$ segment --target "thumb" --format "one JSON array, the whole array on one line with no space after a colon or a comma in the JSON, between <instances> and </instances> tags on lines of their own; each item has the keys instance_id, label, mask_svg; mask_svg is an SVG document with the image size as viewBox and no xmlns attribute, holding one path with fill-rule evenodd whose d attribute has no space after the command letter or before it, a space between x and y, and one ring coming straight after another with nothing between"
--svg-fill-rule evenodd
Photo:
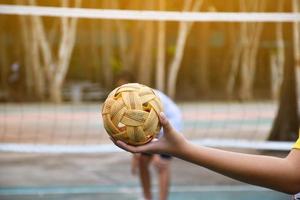
<instances>
[{"instance_id":1,"label":"thumb","mask_svg":"<svg viewBox=\"0 0 300 200\"><path fill-rule=\"evenodd\" d=\"M169 121L163 112L162 111L159 115L159 119L164 131L164 132L168 134L168 132L172 131L173 129L173 128L170 123Z\"/></svg>"}]
</instances>

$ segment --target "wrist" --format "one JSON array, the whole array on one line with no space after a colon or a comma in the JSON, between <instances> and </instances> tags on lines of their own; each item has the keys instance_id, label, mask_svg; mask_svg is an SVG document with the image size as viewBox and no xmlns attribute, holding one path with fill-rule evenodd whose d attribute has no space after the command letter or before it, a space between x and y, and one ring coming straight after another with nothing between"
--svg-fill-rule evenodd
<instances>
[{"instance_id":1,"label":"wrist","mask_svg":"<svg viewBox=\"0 0 300 200\"><path fill-rule=\"evenodd\" d=\"M189 147L191 144L187 139L183 138L178 145L175 146L173 151L172 154L176 157L180 158L185 157L186 153L187 154Z\"/></svg>"}]
</instances>

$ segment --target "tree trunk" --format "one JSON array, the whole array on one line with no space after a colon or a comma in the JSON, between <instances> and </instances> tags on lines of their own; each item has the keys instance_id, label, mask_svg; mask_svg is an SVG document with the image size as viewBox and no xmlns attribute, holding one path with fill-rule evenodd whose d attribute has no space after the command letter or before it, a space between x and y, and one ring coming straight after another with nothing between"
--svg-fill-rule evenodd
<instances>
[{"instance_id":1,"label":"tree trunk","mask_svg":"<svg viewBox=\"0 0 300 200\"><path fill-rule=\"evenodd\" d=\"M230 69L228 76L229 74L229 76L226 88L226 92L228 97L231 98L233 95L234 91L234 87L237 79L239 66L240 62L241 55L242 49L240 42L237 42L236 46L234 48L233 56Z\"/></svg>"},{"instance_id":2,"label":"tree trunk","mask_svg":"<svg viewBox=\"0 0 300 200\"><path fill-rule=\"evenodd\" d=\"M250 57L249 61L250 71L250 79L251 91L253 91L253 85L255 77L256 71L257 58L259 47L261 36L261 35L263 28L264 23L257 23L252 25L255 27L253 27L254 31L253 35L254 35L252 40L252 44L253 44L251 49L250 50ZM263 5L260 7L264 7ZM259 9L262 10L264 9Z\"/></svg>"},{"instance_id":3,"label":"tree trunk","mask_svg":"<svg viewBox=\"0 0 300 200\"><path fill-rule=\"evenodd\" d=\"M53 78L53 73L55 70L53 67L53 59L52 52L49 41L47 39L46 32L44 28L42 18L39 16L31 16L32 26L34 28L32 28L36 35L36 38L33 39L36 39L38 41L39 51L41 51L41 56L43 60L43 64L41 64L41 68L43 65L43 70L46 75L48 83L49 82L51 82ZM35 6L36 4L36 0L29 0L30 4L31 5Z\"/></svg>"},{"instance_id":4,"label":"tree trunk","mask_svg":"<svg viewBox=\"0 0 300 200\"><path fill-rule=\"evenodd\" d=\"M208 93L210 89L209 74L209 67L208 69L209 63L209 58L210 54L209 45L210 25L210 23L200 23L200 27L199 32L200 30L199 38L201 38L201 44L198 48L198 50L197 54L199 57L196 61L197 65L195 67L194 71L192 71L196 85L197 89L197 93L203 96Z\"/></svg>"},{"instance_id":5,"label":"tree trunk","mask_svg":"<svg viewBox=\"0 0 300 200\"><path fill-rule=\"evenodd\" d=\"M59 44L58 55L54 56L51 48L49 40L47 38L45 28L44 29L42 18L39 16L32 16L32 21L33 31L35 35L33 39L37 41L38 44L37 47L41 52L43 60L43 65L39 63L39 51L35 52L32 52L38 60L35 64L33 63L34 68L37 78L44 80L44 76L40 73L37 66L40 65L44 66L43 71L47 78L49 84L47 84L50 97L50 100L56 103L61 103L62 99L61 89L68 70L71 57L75 43L77 23L78 18L67 19L69 18L63 17L61 19L61 40ZM67 7L69 2L65 0L61 0L62 7ZM81 3L81 0L75 0L75 7L79 7ZM36 5L36 0L30 0L30 5ZM42 89L42 86L38 87ZM57 89L59 91L53 91ZM57 60L54 58L57 57Z\"/></svg>"},{"instance_id":6,"label":"tree trunk","mask_svg":"<svg viewBox=\"0 0 300 200\"><path fill-rule=\"evenodd\" d=\"M47 42L44 27L43 29L41 18L38 16L31 16L31 24L32 28L31 32L32 50L32 51L28 53L31 58L31 62L34 80L36 83L34 86L34 90L36 94L36 95L39 100L44 98L46 82L45 77L48 77L48 81L51 74L50 75L50 70L46 70L48 69L51 62L52 57L50 48L48 43ZM43 65L40 60L40 55L42 55L43 59ZM35 1L31 2L35 5Z\"/></svg>"},{"instance_id":7,"label":"tree trunk","mask_svg":"<svg viewBox=\"0 0 300 200\"><path fill-rule=\"evenodd\" d=\"M151 80L153 68L153 49L154 23L152 22L145 22L145 31L143 35L143 42L141 45L141 56L139 61L138 74L138 82L147 85L151 85Z\"/></svg>"},{"instance_id":8,"label":"tree trunk","mask_svg":"<svg viewBox=\"0 0 300 200\"><path fill-rule=\"evenodd\" d=\"M21 16L19 17L22 29L23 46L23 50L25 59L25 73L27 93L31 98L32 96L38 100L44 100L45 94L44 89L45 91L45 81L43 72L40 66L41 65L40 61L40 57L38 44L36 32L33 29L30 18L26 16ZM30 49L30 51L27 50Z\"/></svg>"},{"instance_id":9,"label":"tree trunk","mask_svg":"<svg viewBox=\"0 0 300 200\"><path fill-rule=\"evenodd\" d=\"M135 59L135 53L136 47L141 45L140 42L136 36L135 38L136 32L139 34L139 30L133 30L132 33L132 38L131 45L129 45L129 43L128 39L130 38L129 35L131 31L136 26L133 26L129 28L128 27L127 21L121 20L114 20L115 24L116 24L117 32L116 31L118 42L118 51L121 62L122 68L122 70L126 71L130 71L129 72L133 70L133 66ZM138 7L139 4L143 4L145 2L147 9L151 9L153 6L154 2L152 1L144 1L137 2L133 1L129 1L128 3L128 7L132 9L132 7ZM111 1L111 6L115 9L121 9L118 1ZM144 24L143 20L134 22L136 23L138 27L140 23Z\"/></svg>"},{"instance_id":10,"label":"tree trunk","mask_svg":"<svg viewBox=\"0 0 300 200\"><path fill-rule=\"evenodd\" d=\"M131 37L133 38L131 42L130 48L128 50L128 55L127 53L129 69L127 69L131 72L133 72L133 70L138 70L140 62L140 57L141 51L140 53L141 46L140 42L143 38L145 36L141 34L141 30L142 32L144 27L144 22L142 21L136 21L132 27L131 32Z\"/></svg>"},{"instance_id":11,"label":"tree trunk","mask_svg":"<svg viewBox=\"0 0 300 200\"><path fill-rule=\"evenodd\" d=\"M159 21L158 24L158 29L157 46L156 73L156 88L161 91L164 91L165 89L165 41L165 34L166 36L165 29L165 22L163 21ZM165 0L159 0L159 9L161 10L165 10Z\"/></svg>"},{"instance_id":12,"label":"tree trunk","mask_svg":"<svg viewBox=\"0 0 300 200\"><path fill-rule=\"evenodd\" d=\"M22 46L23 46L22 52L24 56L25 74L25 82L26 92L28 96L35 96L32 90L33 90L34 85L33 87L32 67L31 65L32 57L25 51L28 51L28 49L31 49L31 42L32 42L30 37L31 31L30 33L31 28L28 17L26 16L21 16L23 15L19 16L19 20L21 28L22 42L23 42ZM19 4L21 4L20 0L16 2Z\"/></svg>"},{"instance_id":13,"label":"tree trunk","mask_svg":"<svg viewBox=\"0 0 300 200\"><path fill-rule=\"evenodd\" d=\"M0 65L1 81L1 85L5 92L8 88L7 80L8 76L8 69L7 54L6 50L9 48L6 48L6 44L7 40L5 38L5 33L1 32L3 33L0 33ZM6 23L1 18L0 25L1 30L5 30L4 27L4 23ZM3 15L2 17L4 17Z\"/></svg>"},{"instance_id":14,"label":"tree trunk","mask_svg":"<svg viewBox=\"0 0 300 200\"><path fill-rule=\"evenodd\" d=\"M293 60L291 64L286 62L284 68L284 73L283 82L281 88L279 107L278 111L271 130L269 138L271 140L288 140L295 141L298 135L299 127L298 104L297 96L296 79L295 70L299 69L297 57L297 52L299 49L299 32L299 28L297 28L296 23L293 24L294 32L294 59L292 57L290 52L286 52L285 55L289 57L285 61ZM296 8L298 2L295 0L293 3L293 11L298 13L297 6ZM288 49L284 47L285 51Z\"/></svg>"},{"instance_id":15,"label":"tree trunk","mask_svg":"<svg viewBox=\"0 0 300 200\"><path fill-rule=\"evenodd\" d=\"M61 84L60 86L57 82L53 82L49 87L50 87L49 90L50 100L53 102L58 103L62 101L61 88L62 90Z\"/></svg>"},{"instance_id":16,"label":"tree trunk","mask_svg":"<svg viewBox=\"0 0 300 200\"><path fill-rule=\"evenodd\" d=\"M179 32L177 38L176 47L176 51L173 59L171 62L169 69L169 75L167 89L168 95L172 98L174 98L176 93L176 87L177 77L181 63L183 56L186 40L191 28L193 24L192 22L180 22L179 27ZM194 5L192 5L192 1L191 0L184 1L184 9L182 10L186 11L190 10L190 6L191 7L193 8L191 10L195 12L195 11L199 10L202 4L202 0L199 0L194 3Z\"/></svg>"},{"instance_id":17,"label":"tree trunk","mask_svg":"<svg viewBox=\"0 0 300 200\"><path fill-rule=\"evenodd\" d=\"M141 55L139 60L138 73L138 82L147 85L151 85L151 80L153 69L153 55L154 27L154 22L152 21L148 21L144 23L144 28L142 32L141 31L142 37L141 50ZM154 5L152 1L146 1L146 7L149 9L154 9Z\"/></svg>"},{"instance_id":18,"label":"tree trunk","mask_svg":"<svg viewBox=\"0 0 300 200\"><path fill-rule=\"evenodd\" d=\"M104 83L105 87L110 88L111 88L113 79L112 72L111 62L113 58L113 51L111 42L111 38L112 30L108 20L104 20L102 23L102 28L103 26L102 33L102 37L103 45L101 49L102 66Z\"/></svg>"},{"instance_id":19,"label":"tree trunk","mask_svg":"<svg viewBox=\"0 0 300 200\"><path fill-rule=\"evenodd\" d=\"M240 72L241 82L239 94L241 99L249 99L252 94L249 90L249 75L250 77L249 70L249 61L250 45L251 45L249 40L250 40L248 36L249 28L248 24L247 24L244 22L242 22L241 27L241 34L242 46L241 63L241 67Z\"/></svg>"},{"instance_id":20,"label":"tree trunk","mask_svg":"<svg viewBox=\"0 0 300 200\"><path fill-rule=\"evenodd\" d=\"M294 49L293 54L294 52L294 59L296 72L297 80L297 92L298 100L300 97L300 23L298 22L294 22L293 25L293 33ZM300 2L297 0L292 0L292 8L294 13L299 13L300 11Z\"/></svg>"},{"instance_id":21,"label":"tree trunk","mask_svg":"<svg viewBox=\"0 0 300 200\"><path fill-rule=\"evenodd\" d=\"M123 25L124 22L118 21L116 21L117 27L117 31L119 43L119 54L122 65L122 69L128 71L131 69L130 62L129 64L127 52L128 48L128 44L126 31Z\"/></svg>"},{"instance_id":22,"label":"tree trunk","mask_svg":"<svg viewBox=\"0 0 300 200\"><path fill-rule=\"evenodd\" d=\"M32 69L33 77L34 83L35 81L34 88L35 94L38 100L43 100L45 96L45 76L43 71L41 67L39 66L41 65L40 60L40 56L39 49L36 32L32 30L31 33L31 37L29 41L31 41L31 51L28 52L30 52L29 55L31 58L31 62L30 62Z\"/></svg>"},{"instance_id":23,"label":"tree trunk","mask_svg":"<svg viewBox=\"0 0 300 200\"><path fill-rule=\"evenodd\" d=\"M242 53L240 76L241 76L240 97L243 100L250 100L253 96L253 84L255 76L257 55L258 51L260 38L263 26L263 23L247 23L243 22L241 25L242 41L243 52ZM265 4L261 1L255 0L257 1L240 1L241 5L241 10L245 12L254 11L252 10L258 11L263 10Z\"/></svg>"},{"instance_id":24,"label":"tree trunk","mask_svg":"<svg viewBox=\"0 0 300 200\"><path fill-rule=\"evenodd\" d=\"M100 66L101 67L99 56L100 50L99 52L98 39L100 34L99 33L99 21L93 20L91 20L90 23L91 38L89 46L90 46L92 59L92 64L91 77L92 81L102 82L101 81L102 76L101 78L100 76L101 70ZM86 52L84 50L84 57ZM99 79L100 77L100 81Z\"/></svg>"},{"instance_id":25,"label":"tree trunk","mask_svg":"<svg viewBox=\"0 0 300 200\"><path fill-rule=\"evenodd\" d=\"M71 57L74 48L76 35L77 31L77 24L78 18L75 18L69 19L63 16L61 25L62 37L61 41L58 55L58 59L56 67L57 67L54 76L54 80L50 83L55 85L51 86L51 90L56 89L60 90L55 92L51 91L50 96L51 100L56 103L60 103L62 100L62 95L61 91L62 87L64 81L68 70ZM78 0L75 3L75 7L79 7L82 1ZM63 0L62 1L62 3L65 8L67 6L67 2Z\"/></svg>"},{"instance_id":26,"label":"tree trunk","mask_svg":"<svg viewBox=\"0 0 300 200\"><path fill-rule=\"evenodd\" d=\"M270 60L271 74L271 90L272 98L275 100L279 99L280 95L280 87L282 83L283 77L284 62L285 58L284 51L284 43L283 34L282 23L278 22L277 24L276 22L276 50L275 52L271 52ZM278 4L278 11L282 13L283 5L284 1L280 1Z\"/></svg>"},{"instance_id":27,"label":"tree trunk","mask_svg":"<svg viewBox=\"0 0 300 200\"><path fill-rule=\"evenodd\" d=\"M279 107L275 120L274 119L273 124L269 138L269 140L284 140L284 141L288 140L295 141L298 135L299 128L298 117L298 113L297 96L296 91L295 72L295 68L292 61L292 63L285 63L284 72L284 79L281 88L280 100ZM293 60L289 53L285 54L290 57L285 60Z\"/></svg>"},{"instance_id":28,"label":"tree trunk","mask_svg":"<svg viewBox=\"0 0 300 200\"><path fill-rule=\"evenodd\" d=\"M127 52L128 48L128 44L126 31L124 25L123 26L124 21L120 22L122 21L117 20L116 22L117 26L117 31L119 43L119 53L121 60L122 64L122 68L127 71L130 70L130 66L128 60Z\"/></svg>"},{"instance_id":29,"label":"tree trunk","mask_svg":"<svg viewBox=\"0 0 300 200\"><path fill-rule=\"evenodd\" d=\"M112 71L112 67L111 63L113 58L113 54L112 41L113 36L112 25L112 21L107 20L103 20L102 25L102 35L101 33L102 41L103 45L101 49L102 68L104 83L105 87L109 89L112 89L113 76ZM110 2L109 0L105 0L104 2L103 0L103 5L105 8L109 8L111 7Z\"/></svg>"},{"instance_id":30,"label":"tree trunk","mask_svg":"<svg viewBox=\"0 0 300 200\"><path fill-rule=\"evenodd\" d=\"M39 49L39 41L38 37L37 28L34 23L38 23L40 22L35 20L38 20L32 16L31 17L23 16L19 16L20 23L22 31L23 47L23 52L25 59L25 81L28 95L32 98L32 96L38 100L43 100L45 96L45 81L43 72L41 67ZM17 3L22 5L23 1L18 0ZM35 1L30 1L29 4L35 4Z\"/></svg>"},{"instance_id":31,"label":"tree trunk","mask_svg":"<svg viewBox=\"0 0 300 200\"><path fill-rule=\"evenodd\" d=\"M236 38L240 38L241 41L242 37L241 28L239 32L238 30L237 32L239 24L230 24L229 32L230 38L229 44L233 44L233 46L229 49L232 49L231 56L231 60L228 73L228 77L226 87L226 93L228 98L232 98L235 90L236 81L238 77L239 67L241 58L242 48L242 42L240 41L236 42Z\"/></svg>"}]
</instances>

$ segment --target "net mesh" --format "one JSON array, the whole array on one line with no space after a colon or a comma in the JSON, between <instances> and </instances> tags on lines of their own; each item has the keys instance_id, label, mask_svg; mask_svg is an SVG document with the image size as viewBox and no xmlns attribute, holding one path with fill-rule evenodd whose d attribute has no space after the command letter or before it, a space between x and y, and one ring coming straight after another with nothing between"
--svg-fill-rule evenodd
<instances>
[{"instance_id":1,"label":"net mesh","mask_svg":"<svg viewBox=\"0 0 300 200\"><path fill-rule=\"evenodd\" d=\"M113 152L119 150L112 145L104 128L100 112L101 103L85 103L73 104L69 103L60 105L43 103L1 103L0 108L0 150L5 151L36 152L75 152L79 153L90 152ZM285 150L290 149L292 143L262 143L267 139L275 116L278 108L278 103L273 101L256 101L248 103L238 102L194 102L178 103L183 115L184 127L183 133L187 138L192 140L196 143L211 146L247 148ZM161 20L184 21L239 21L284 22L291 22L300 21L299 14L291 13L263 13L254 16L248 13L199 13L165 12L145 13L142 15L133 11L116 12L116 10L94 10L94 12L88 12L88 18L107 19L129 19L126 14L132 14L132 20ZM70 8L66 11L56 10L55 15L50 15L49 10L56 8L45 8L21 6L16 6L0 5L0 14L7 14L53 16L66 16L78 17L84 17L88 10L86 9L72 9Z\"/></svg>"},{"instance_id":2,"label":"net mesh","mask_svg":"<svg viewBox=\"0 0 300 200\"><path fill-rule=\"evenodd\" d=\"M0 132L1 144L7 144L0 149L9 151L55 152L113 152L118 151L111 143L107 134L105 131L100 111L102 104L90 103L86 104L66 104L62 105L48 104L4 104L0 105ZM228 103L180 103L178 104L182 112L184 124L184 128L182 132L187 138L199 144L200 143L209 146L232 147L244 148L286 150L290 148L292 144L288 143L267 143L262 144L268 137L277 109L277 104L273 102L258 102L246 103L230 102Z\"/></svg>"}]
</instances>

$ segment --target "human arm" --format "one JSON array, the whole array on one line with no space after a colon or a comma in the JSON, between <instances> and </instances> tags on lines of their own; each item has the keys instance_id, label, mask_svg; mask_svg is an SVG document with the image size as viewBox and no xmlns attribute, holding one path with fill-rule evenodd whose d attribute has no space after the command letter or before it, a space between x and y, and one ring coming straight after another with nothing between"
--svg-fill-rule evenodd
<instances>
[{"instance_id":1,"label":"human arm","mask_svg":"<svg viewBox=\"0 0 300 200\"><path fill-rule=\"evenodd\" d=\"M178 157L188 161L207 168L227 176L250 184L262 186L286 193L294 194L300 191L300 150L292 150L286 158L280 158L268 156L246 154L227 151L212 148L197 146L190 143Z\"/></svg>"},{"instance_id":2,"label":"human arm","mask_svg":"<svg viewBox=\"0 0 300 200\"><path fill-rule=\"evenodd\" d=\"M257 185L292 194L300 192L300 150L293 149L286 158L278 158L269 156L255 155L231 152L212 148L194 145L185 139L183 135L177 133L170 124L164 115L160 115L160 121L164 129L164 136L158 140L152 142L146 145L138 146L136 147L128 145L120 141L116 141L116 145L128 151L133 152L162 153L166 153L207 168L232 178L252 184Z\"/></svg>"}]
</instances>

